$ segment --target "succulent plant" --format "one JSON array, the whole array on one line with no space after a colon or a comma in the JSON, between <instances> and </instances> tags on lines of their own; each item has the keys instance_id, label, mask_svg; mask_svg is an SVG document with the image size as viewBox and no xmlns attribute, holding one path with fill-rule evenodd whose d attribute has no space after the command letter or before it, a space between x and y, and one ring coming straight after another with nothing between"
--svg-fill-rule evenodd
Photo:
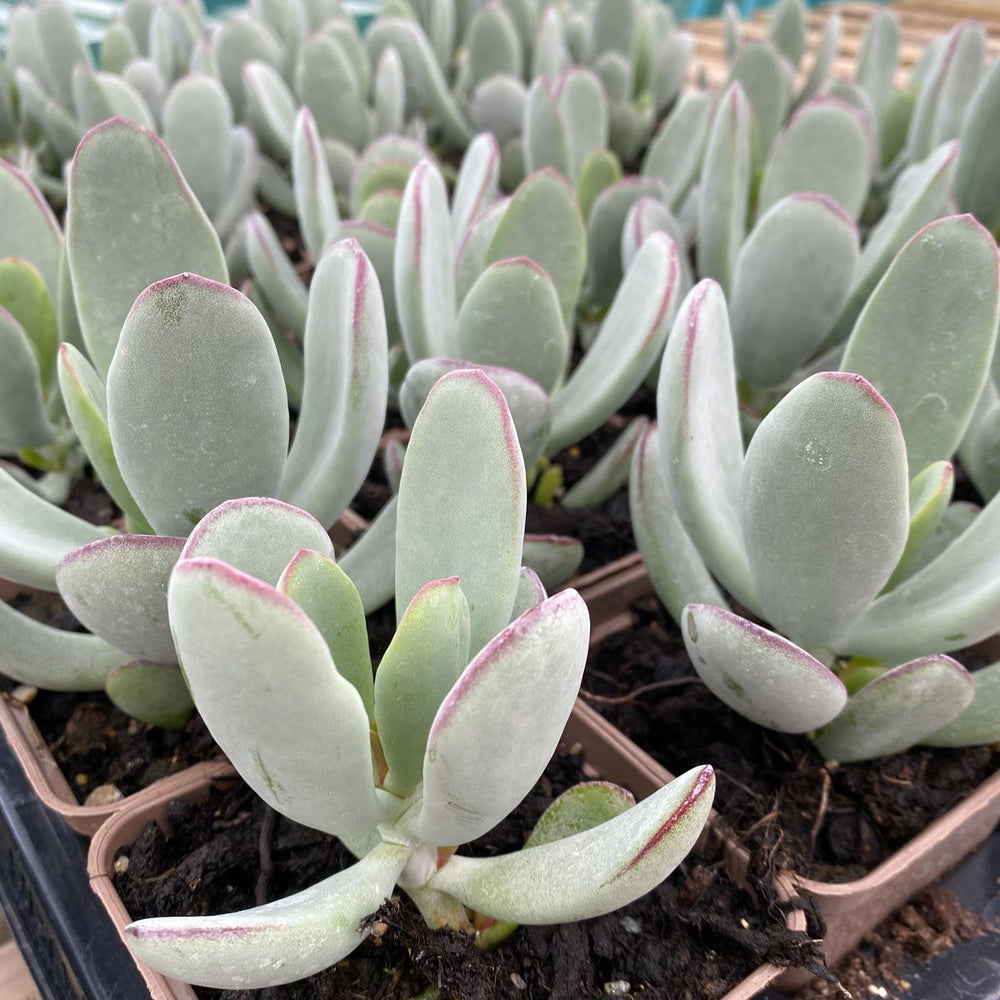
<instances>
[{"instance_id":1,"label":"succulent plant","mask_svg":"<svg viewBox=\"0 0 1000 1000\"><path fill-rule=\"evenodd\" d=\"M455 845L477 838L497 824L529 792L555 749L582 678L590 631L586 605L574 590L548 598L535 577L521 572L521 542L525 512L524 468L510 415L499 389L480 372L448 374L433 388L416 423L401 474L397 551L397 631L372 681L360 599L346 576L325 553L302 548L305 513L265 500L232 500L208 514L191 536L171 575L168 601L171 625L199 711L239 771L265 801L292 819L338 836L360 859L355 865L290 898L230 915L143 919L126 927L126 940L139 958L175 978L216 987L258 987L287 982L327 967L351 952L369 932L365 923L397 884L408 892L429 924L471 931L495 921L554 924L609 912L646 892L664 878L692 847L709 813L714 783L710 767L696 767L636 806L624 790L604 783L576 786L551 806L525 850L481 860L455 854ZM456 481L456 463L471 471Z\"/></svg>"},{"instance_id":2,"label":"succulent plant","mask_svg":"<svg viewBox=\"0 0 1000 1000\"><path fill-rule=\"evenodd\" d=\"M295 441L288 451L288 407L283 375L271 332L253 304L228 284L219 240L158 139L138 126L112 120L89 133L74 159L67 216L69 264L85 345L93 364L69 342L59 349L59 374L68 414L95 470L125 514L129 533L112 535L50 505L6 474L0 477L5 500L0 535L0 576L22 583L59 592L93 635L72 634L37 624L4 605L4 673L46 687L89 690L105 686L121 707L147 720L176 725L190 707L166 621L165 586L188 533L206 512L228 498L262 494L286 499L310 511L322 538L346 507L369 469L384 421L387 384L386 337L381 295L372 267L358 245L348 240L331 247L320 260L310 289L305 330L305 379ZM146 283L184 260L203 274L183 273ZM143 254L136 255L132 229L140 229ZM320 545L313 531L309 546Z\"/></svg>"},{"instance_id":3,"label":"succulent plant","mask_svg":"<svg viewBox=\"0 0 1000 1000\"><path fill-rule=\"evenodd\" d=\"M935 742L941 729L951 744L991 742L996 736L995 666L971 676L946 653L974 644L995 631L1000 615L993 522L1000 514L995 501L971 519L966 505L949 505L955 481L950 459L962 438L987 378L999 314L997 245L971 217L955 217L930 224L901 251L864 307L845 349L842 372L819 372L800 383L760 422L744 455L735 384L733 344L724 297L714 282L701 282L683 305L664 356L658 395L659 431L645 433L633 461L631 492L636 536L657 590L681 626L696 669L716 695L756 722L785 731L810 732L827 758L848 761L895 752L918 742ZM715 579L752 615L771 623L777 634L730 612Z\"/></svg>"}]
</instances>

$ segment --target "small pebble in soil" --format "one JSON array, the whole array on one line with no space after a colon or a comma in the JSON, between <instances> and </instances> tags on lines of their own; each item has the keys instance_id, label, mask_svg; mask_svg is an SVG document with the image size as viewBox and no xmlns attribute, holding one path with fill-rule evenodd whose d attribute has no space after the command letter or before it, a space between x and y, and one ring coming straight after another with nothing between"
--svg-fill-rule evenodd
<instances>
[{"instance_id":1,"label":"small pebble in soil","mask_svg":"<svg viewBox=\"0 0 1000 1000\"><path fill-rule=\"evenodd\" d=\"M115 784L107 783L95 787L87 796L83 804L86 806L102 806L111 804L119 801L124 797L122 792Z\"/></svg>"},{"instance_id":2,"label":"small pebble in soil","mask_svg":"<svg viewBox=\"0 0 1000 1000\"><path fill-rule=\"evenodd\" d=\"M607 996L629 996L631 989L631 984L623 980L615 980L604 984L604 991Z\"/></svg>"},{"instance_id":3,"label":"small pebble in soil","mask_svg":"<svg viewBox=\"0 0 1000 1000\"><path fill-rule=\"evenodd\" d=\"M638 921L632 917L627 916L621 919L621 925L628 934L638 935L642 933L642 928Z\"/></svg>"},{"instance_id":4,"label":"small pebble in soil","mask_svg":"<svg viewBox=\"0 0 1000 1000\"><path fill-rule=\"evenodd\" d=\"M510 974L510 979L515 988L522 991L527 989L527 984L523 977L516 972Z\"/></svg>"}]
</instances>

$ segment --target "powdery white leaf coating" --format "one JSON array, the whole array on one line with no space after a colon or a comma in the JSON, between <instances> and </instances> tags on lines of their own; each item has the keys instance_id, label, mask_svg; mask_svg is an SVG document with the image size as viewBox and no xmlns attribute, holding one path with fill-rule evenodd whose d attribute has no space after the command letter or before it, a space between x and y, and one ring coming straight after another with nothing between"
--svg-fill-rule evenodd
<instances>
[{"instance_id":1,"label":"powdery white leaf coating","mask_svg":"<svg viewBox=\"0 0 1000 1000\"><path fill-rule=\"evenodd\" d=\"M113 530L93 525L49 503L33 491L18 482L4 469L0 467L0 578L49 591L56 591L56 569L59 561L73 549L112 534Z\"/></svg>"},{"instance_id":2,"label":"powdery white leaf coating","mask_svg":"<svg viewBox=\"0 0 1000 1000\"><path fill-rule=\"evenodd\" d=\"M372 770L368 718L361 697L352 684L338 673L325 640L308 616L285 594L215 559L183 559L176 567L168 587L169 610L177 651L196 704L212 735L243 777L269 805L298 822L340 836L363 836L387 817L376 795ZM301 747L310 746L313 752L304 756ZM293 742L284 734L295 732Z\"/></svg>"},{"instance_id":3,"label":"powdery white leaf coating","mask_svg":"<svg viewBox=\"0 0 1000 1000\"><path fill-rule=\"evenodd\" d=\"M699 837L710 812L715 784L712 767L696 767L613 819L575 835L507 855L478 859L454 855L431 880L429 886L448 892L476 910L500 920L537 924L559 923L598 916L627 904L656 886L680 863Z\"/></svg>"},{"instance_id":4,"label":"powdery white leaf coating","mask_svg":"<svg viewBox=\"0 0 1000 1000\"><path fill-rule=\"evenodd\" d=\"M696 285L681 305L663 356L657 394L660 457L679 520L710 571L746 608L760 609L743 543L740 515L743 444L737 400L732 340L724 295L716 282L707 279Z\"/></svg>"},{"instance_id":5,"label":"powdery white leaf coating","mask_svg":"<svg viewBox=\"0 0 1000 1000\"><path fill-rule=\"evenodd\" d=\"M19 612L5 602L0 602L0 672L19 683L28 684L51 691L102 691L108 672L131 659L128 655L96 636L59 629L36 621Z\"/></svg>"},{"instance_id":6,"label":"powdery white leaf coating","mask_svg":"<svg viewBox=\"0 0 1000 1000\"><path fill-rule=\"evenodd\" d=\"M230 499L210 511L197 525L183 546L182 559L218 559L240 571L272 585L281 577L290 560L302 549L306 548L324 555L333 555L333 544L325 528L307 512L277 500L263 497Z\"/></svg>"},{"instance_id":7,"label":"powdery white leaf coating","mask_svg":"<svg viewBox=\"0 0 1000 1000\"><path fill-rule=\"evenodd\" d=\"M150 285L129 313L108 376L108 424L123 480L157 533L185 537L205 513L231 497L277 495L285 462L288 437L288 412L283 378L272 336L263 318L245 297L230 287L190 274L183 274Z\"/></svg>"},{"instance_id":8,"label":"powdery white leaf coating","mask_svg":"<svg viewBox=\"0 0 1000 1000\"><path fill-rule=\"evenodd\" d=\"M583 560L584 552L582 543L577 539L569 536L533 534L528 533L524 535L522 559L525 567L529 567L536 573L547 590L554 590L567 582L578 570Z\"/></svg>"},{"instance_id":9,"label":"powdery white leaf coating","mask_svg":"<svg viewBox=\"0 0 1000 1000\"><path fill-rule=\"evenodd\" d=\"M675 620L679 622L684 605L693 602L725 607L726 602L677 515L661 458L657 428L653 425L644 429L633 454L629 487L630 510L636 543L657 594Z\"/></svg>"},{"instance_id":10,"label":"powdery white leaf coating","mask_svg":"<svg viewBox=\"0 0 1000 1000\"><path fill-rule=\"evenodd\" d=\"M671 208L676 209L694 182L700 169L711 118L712 104L711 97L702 91L684 93L650 142L642 164L642 174L659 178L665 184L665 198Z\"/></svg>"},{"instance_id":11,"label":"powdery white leaf coating","mask_svg":"<svg viewBox=\"0 0 1000 1000\"><path fill-rule=\"evenodd\" d=\"M395 294L402 337L411 363L432 356L450 356L455 353L456 302L452 227L444 181L439 169L429 160L422 160L412 171L405 188L398 222L394 266Z\"/></svg>"},{"instance_id":12,"label":"powdery white leaf coating","mask_svg":"<svg viewBox=\"0 0 1000 1000\"><path fill-rule=\"evenodd\" d=\"M932 462L949 459L958 447L988 377L1000 315L1000 256L993 236L970 215L940 219L921 230L901 250L863 308L847 345L840 367L864 375L892 407L900 422L906 443L910 474L914 476Z\"/></svg>"},{"instance_id":13,"label":"powdery white leaf coating","mask_svg":"<svg viewBox=\"0 0 1000 1000\"><path fill-rule=\"evenodd\" d=\"M813 740L826 759L846 763L899 753L914 745L956 718L972 700L975 686L972 676L956 661L944 655L934 655L902 664L867 684L851 697L840 716L816 735Z\"/></svg>"},{"instance_id":14,"label":"powdery white leaf coating","mask_svg":"<svg viewBox=\"0 0 1000 1000\"><path fill-rule=\"evenodd\" d=\"M68 260L82 332L91 359L100 374L108 373L122 326L136 298L153 282L188 270L213 281L227 282L228 272L218 236L163 142L153 133L132 122L116 118L95 127L82 139L70 169L66 227Z\"/></svg>"},{"instance_id":15,"label":"powdery white leaf coating","mask_svg":"<svg viewBox=\"0 0 1000 1000\"><path fill-rule=\"evenodd\" d=\"M807 652L788 640L720 607L689 603L683 610L680 622L683 639L696 671L712 692L730 707L757 724L782 732L799 733L808 732L831 721L841 712L847 700L846 688L836 675Z\"/></svg>"},{"instance_id":16,"label":"powdery white leaf coating","mask_svg":"<svg viewBox=\"0 0 1000 1000\"><path fill-rule=\"evenodd\" d=\"M168 621L166 590L170 574L184 546L184 539L149 535L117 535L90 543L70 553L60 561L56 576L60 593L70 610L89 630L133 657L171 664L176 658Z\"/></svg>"},{"instance_id":17,"label":"powdery white leaf coating","mask_svg":"<svg viewBox=\"0 0 1000 1000\"><path fill-rule=\"evenodd\" d=\"M995 663L972 672L975 689L972 701L955 719L925 738L921 739L921 743L932 746L945 747L980 746L1000 741L1000 663Z\"/></svg>"},{"instance_id":18,"label":"powdery white leaf coating","mask_svg":"<svg viewBox=\"0 0 1000 1000\"><path fill-rule=\"evenodd\" d=\"M850 290L859 255L859 233L853 221L834 201L822 195L798 193L782 199L763 214L741 248L736 260L730 306L735 362L739 375L755 386L776 386L814 355L838 316Z\"/></svg>"},{"instance_id":19,"label":"powdery white leaf coating","mask_svg":"<svg viewBox=\"0 0 1000 1000\"><path fill-rule=\"evenodd\" d=\"M144 962L171 977L197 985L221 988L262 988L294 981L333 965L356 948L371 931L363 923L393 891L396 880L409 858L410 850L402 845L382 843L358 863L303 891L259 907L216 916L150 918L129 924L124 931L129 948Z\"/></svg>"},{"instance_id":20,"label":"powdery white leaf coating","mask_svg":"<svg viewBox=\"0 0 1000 1000\"><path fill-rule=\"evenodd\" d=\"M764 618L801 645L828 644L857 620L887 581L905 546L909 521L905 447L898 421L887 403L861 376L845 373L819 373L796 386L761 422L747 450L742 479L741 521L746 549Z\"/></svg>"},{"instance_id":21,"label":"powdery white leaf coating","mask_svg":"<svg viewBox=\"0 0 1000 1000\"><path fill-rule=\"evenodd\" d=\"M451 211L453 237L457 244L477 215L497 199L499 188L500 150L497 138L485 131L474 138L463 156L455 183Z\"/></svg>"},{"instance_id":22,"label":"powdery white leaf coating","mask_svg":"<svg viewBox=\"0 0 1000 1000\"><path fill-rule=\"evenodd\" d=\"M44 277L50 294L54 299L58 290L58 275L63 242L58 222L44 198L26 174L9 162L0 158L0 200L4 206L5 225L0 228L0 257L14 256L23 258L35 265Z\"/></svg>"},{"instance_id":23,"label":"powdery white leaf coating","mask_svg":"<svg viewBox=\"0 0 1000 1000\"><path fill-rule=\"evenodd\" d=\"M647 238L621 284L597 336L555 399L551 434L547 450L551 453L578 441L601 426L632 394L647 376L663 349L677 307L680 272L678 248L667 234L656 231Z\"/></svg>"},{"instance_id":24,"label":"powdery white leaf coating","mask_svg":"<svg viewBox=\"0 0 1000 1000\"><path fill-rule=\"evenodd\" d=\"M371 262L356 241L348 240L335 244L320 261L312 278L304 343L305 381L297 428L281 485L282 497L313 513L329 530L360 487L375 456L384 421L388 390L388 341L381 289Z\"/></svg>"},{"instance_id":25,"label":"powdery white leaf coating","mask_svg":"<svg viewBox=\"0 0 1000 1000\"><path fill-rule=\"evenodd\" d=\"M566 590L529 609L490 641L469 664L444 699L431 726L423 766L423 803L412 829L422 840L435 845L459 844L477 838L497 824L526 795L552 756L579 690L589 642L589 616L586 604L576 591ZM483 768L501 759L505 766L492 768L490 781L483 781Z\"/></svg>"},{"instance_id":26,"label":"powdery white leaf coating","mask_svg":"<svg viewBox=\"0 0 1000 1000\"><path fill-rule=\"evenodd\" d=\"M483 372L473 370L452 372L435 383L413 427L398 492L396 562L396 614L400 617L418 590L429 581L458 575L469 606L471 621L471 651L479 651L508 621L516 593L525 520L526 492L524 465L510 413L500 389ZM467 470L456 487L454 469Z\"/></svg>"}]
</instances>

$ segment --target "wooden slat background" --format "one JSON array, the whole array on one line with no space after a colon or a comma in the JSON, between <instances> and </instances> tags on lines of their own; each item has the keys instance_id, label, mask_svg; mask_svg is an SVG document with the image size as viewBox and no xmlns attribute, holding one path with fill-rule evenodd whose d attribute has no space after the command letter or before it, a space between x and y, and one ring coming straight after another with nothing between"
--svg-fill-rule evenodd
<instances>
[{"instance_id":1,"label":"wooden slat background","mask_svg":"<svg viewBox=\"0 0 1000 1000\"><path fill-rule=\"evenodd\" d=\"M900 20L902 32L898 86L905 83L913 66L930 43L964 18L974 17L982 23L987 33L990 59L1000 56L1000 3L983 0L908 0L893 6ZM811 55L819 41L823 26L833 10L839 11L842 19L842 31L839 52L832 71L833 75L852 77L864 30L870 18L882 5L861 1L826 5L810 13L807 54L803 60L807 70L811 64ZM713 19L685 23L684 28L695 36L695 50L688 80L693 83L703 75L711 87L722 87L730 75L725 60L721 21ZM762 10L752 19L741 24L742 36L747 39L765 37L770 11Z\"/></svg>"}]
</instances>

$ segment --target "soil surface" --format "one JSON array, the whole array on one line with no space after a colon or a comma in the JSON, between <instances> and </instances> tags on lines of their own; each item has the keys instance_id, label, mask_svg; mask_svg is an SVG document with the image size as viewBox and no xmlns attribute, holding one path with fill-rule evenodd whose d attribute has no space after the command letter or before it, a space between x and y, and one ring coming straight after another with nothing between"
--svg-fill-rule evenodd
<instances>
[{"instance_id":1,"label":"soil surface","mask_svg":"<svg viewBox=\"0 0 1000 1000\"><path fill-rule=\"evenodd\" d=\"M800 995L805 1000L844 999L845 991L854 998L880 997L884 1000L910 997L911 983L902 971L908 964L926 962L962 941L969 941L993 929L971 911L963 907L955 894L945 887L935 886L923 892L863 939L857 950L845 959L838 971L840 986L821 981L812 982Z\"/></svg>"},{"instance_id":2,"label":"soil surface","mask_svg":"<svg viewBox=\"0 0 1000 1000\"><path fill-rule=\"evenodd\" d=\"M348 958L327 971L288 986L252 992L199 989L199 996L216 1000L330 1000L351 997L385 1000L420 996L476 1000L549 997L564 1000L631 994L657 1000L716 1000L765 960L791 964L807 961L820 968L805 934L786 931L780 905L734 885L718 857L691 858L653 893L622 910L594 920L554 927L521 928L495 951L480 950L461 932L428 930L406 896L393 896L375 916L372 936ZM174 835L168 839L154 823L117 862L119 890L133 916L228 912L289 894L345 867L353 860L336 839L302 827L267 809L241 782L229 790L216 790L206 805L172 804ZM516 850L555 794L587 777L577 755L560 752L520 808L490 834L461 852L484 855Z\"/></svg>"},{"instance_id":3,"label":"soil surface","mask_svg":"<svg viewBox=\"0 0 1000 1000\"><path fill-rule=\"evenodd\" d=\"M755 855L755 874L762 876L776 868L789 867L815 878L843 883L869 872L1000 767L1000 746L948 750L919 748L886 759L828 767L807 737L774 733L749 722L717 700L698 679L687 656L680 633L656 597L637 601L638 626L608 639L592 654L583 683L582 697L675 774L704 762L717 768L716 806ZM978 666L974 656L957 655L968 666Z\"/></svg>"}]
</instances>

